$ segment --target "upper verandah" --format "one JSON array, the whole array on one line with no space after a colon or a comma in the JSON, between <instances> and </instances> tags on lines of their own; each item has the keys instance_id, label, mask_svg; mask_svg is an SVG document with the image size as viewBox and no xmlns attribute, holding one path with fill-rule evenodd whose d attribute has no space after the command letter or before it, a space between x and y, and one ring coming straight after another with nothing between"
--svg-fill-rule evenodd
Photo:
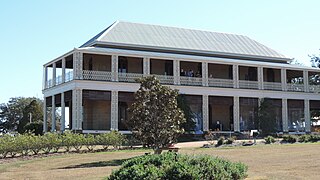
<instances>
[{"instance_id":1,"label":"upper verandah","mask_svg":"<svg viewBox=\"0 0 320 180\"><path fill-rule=\"evenodd\" d=\"M127 49L141 50L161 52L169 52L173 53L202 55L251 60L257 61L274 62L287 63L293 59L287 57L276 51L246 36L233 34L206 31L173 27L127 22L117 21L95 36L79 48L92 47L113 47Z\"/></svg>"}]
</instances>

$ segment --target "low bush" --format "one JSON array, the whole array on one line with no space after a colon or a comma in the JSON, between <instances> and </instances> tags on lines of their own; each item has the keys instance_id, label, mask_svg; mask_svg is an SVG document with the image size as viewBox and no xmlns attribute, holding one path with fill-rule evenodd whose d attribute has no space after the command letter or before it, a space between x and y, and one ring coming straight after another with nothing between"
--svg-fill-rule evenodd
<instances>
[{"instance_id":1,"label":"low bush","mask_svg":"<svg viewBox=\"0 0 320 180\"><path fill-rule=\"evenodd\" d=\"M207 155L205 156L193 156L171 153L165 153L161 154L146 155L133 158L125 162L119 170L113 171L111 175L107 178L110 180L135 179L186 179L190 180L197 179L243 179L247 177L247 166L242 163L235 163L219 158L215 158Z\"/></svg>"},{"instance_id":2,"label":"low bush","mask_svg":"<svg viewBox=\"0 0 320 180\"><path fill-rule=\"evenodd\" d=\"M62 140L60 135L56 133L47 133L45 134L41 137L43 144L44 147L43 150L45 153L50 153L51 151L56 152L58 152L59 149L62 145Z\"/></svg>"},{"instance_id":3,"label":"low bush","mask_svg":"<svg viewBox=\"0 0 320 180\"><path fill-rule=\"evenodd\" d=\"M229 137L229 139L228 137L224 143L227 144L233 144L234 140L235 142L235 137Z\"/></svg>"},{"instance_id":4,"label":"low bush","mask_svg":"<svg viewBox=\"0 0 320 180\"><path fill-rule=\"evenodd\" d=\"M320 135L308 135L310 136L309 141L312 142L316 142L320 141Z\"/></svg>"},{"instance_id":5,"label":"low bush","mask_svg":"<svg viewBox=\"0 0 320 180\"><path fill-rule=\"evenodd\" d=\"M30 133L13 135L7 135L0 136L0 158L6 158L9 154L12 158L18 154L23 156L35 154L39 154L41 152L47 154L53 152L58 152L60 148L64 148L67 153L73 149L79 153L83 146L87 147L88 151L92 151L96 145L102 145L106 150L110 145L115 149L119 149L126 141L125 136L118 132L114 131L96 136L90 134L86 135L73 133L69 131L65 131L63 134L53 133L49 132L41 136Z\"/></svg>"},{"instance_id":6,"label":"low bush","mask_svg":"<svg viewBox=\"0 0 320 180\"><path fill-rule=\"evenodd\" d=\"M119 149L121 145L123 145L125 143L125 139L124 135L123 135L117 131L110 131L112 132L108 133L110 143L115 149Z\"/></svg>"},{"instance_id":7,"label":"low bush","mask_svg":"<svg viewBox=\"0 0 320 180\"><path fill-rule=\"evenodd\" d=\"M32 134L30 140L30 142L32 145L30 149L33 153L34 154L36 155L45 147L44 144L42 137L40 135L36 135L38 136Z\"/></svg>"},{"instance_id":8,"label":"low bush","mask_svg":"<svg viewBox=\"0 0 320 180\"><path fill-rule=\"evenodd\" d=\"M25 133L26 132L31 132L35 134L36 135L42 135L43 133L43 122L39 121L34 121L36 122L27 123L23 128Z\"/></svg>"},{"instance_id":9,"label":"low bush","mask_svg":"<svg viewBox=\"0 0 320 180\"><path fill-rule=\"evenodd\" d=\"M223 136L219 137L219 138L217 142L217 146L220 146L224 144L225 138L226 137Z\"/></svg>"},{"instance_id":10,"label":"low bush","mask_svg":"<svg viewBox=\"0 0 320 180\"><path fill-rule=\"evenodd\" d=\"M119 149L121 145L123 145L126 141L126 137L117 131L110 131L112 132L108 133L101 134L97 136L97 140L100 145L102 145L105 150L108 149L109 146L113 146L115 149Z\"/></svg>"},{"instance_id":11,"label":"low bush","mask_svg":"<svg viewBox=\"0 0 320 180\"><path fill-rule=\"evenodd\" d=\"M296 135L284 135L283 137L283 141L289 143L293 143L297 142L298 138Z\"/></svg>"},{"instance_id":12,"label":"low bush","mask_svg":"<svg viewBox=\"0 0 320 180\"><path fill-rule=\"evenodd\" d=\"M94 135L90 134L88 134L85 136L84 143L86 147L87 147L88 151L93 151L93 150L97 143L97 140L96 140Z\"/></svg>"},{"instance_id":13,"label":"low bush","mask_svg":"<svg viewBox=\"0 0 320 180\"><path fill-rule=\"evenodd\" d=\"M268 136L264 138L266 144L271 144L276 142L275 138L272 136Z\"/></svg>"},{"instance_id":14,"label":"low bush","mask_svg":"<svg viewBox=\"0 0 320 180\"><path fill-rule=\"evenodd\" d=\"M111 144L109 136L107 133L103 133L105 134L100 134L97 136L97 140L100 145L102 145L104 150L107 150L108 148Z\"/></svg>"},{"instance_id":15,"label":"low bush","mask_svg":"<svg viewBox=\"0 0 320 180\"><path fill-rule=\"evenodd\" d=\"M298 137L298 142L310 142L311 138L311 136L309 135L302 135Z\"/></svg>"}]
</instances>

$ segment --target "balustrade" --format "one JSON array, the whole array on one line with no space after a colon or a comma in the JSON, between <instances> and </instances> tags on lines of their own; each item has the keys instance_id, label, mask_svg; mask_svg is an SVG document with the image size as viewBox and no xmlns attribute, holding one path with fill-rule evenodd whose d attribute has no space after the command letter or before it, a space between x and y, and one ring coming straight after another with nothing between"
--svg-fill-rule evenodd
<instances>
[{"instance_id":1,"label":"balustrade","mask_svg":"<svg viewBox=\"0 0 320 180\"><path fill-rule=\"evenodd\" d=\"M233 88L234 82L232 79L221 79L213 78L209 78L208 81L208 85L212 87L220 87L229 88Z\"/></svg>"},{"instance_id":2,"label":"balustrade","mask_svg":"<svg viewBox=\"0 0 320 180\"><path fill-rule=\"evenodd\" d=\"M258 89L259 86L258 81L251 81L243 80L239 80L239 88L250 89Z\"/></svg>"},{"instance_id":3,"label":"balustrade","mask_svg":"<svg viewBox=\"0 0 320 180\"><path fill-rule=\"evenodd\" d=\"M278 82L263 82L263 86L264 90L272 90L281 91L282 89L282 84Z\"/></svg>"}]
</instances>

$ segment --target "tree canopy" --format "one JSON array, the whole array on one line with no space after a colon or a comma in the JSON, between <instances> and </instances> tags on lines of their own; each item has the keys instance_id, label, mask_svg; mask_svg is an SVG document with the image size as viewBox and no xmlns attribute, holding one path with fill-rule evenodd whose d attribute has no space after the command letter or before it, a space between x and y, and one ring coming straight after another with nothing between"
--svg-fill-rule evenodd
<instances>
[{"instance_id":1,"label":"tree canopy","mask_svg":"<svg viewBox=\"0 0 320 180\"><path fill-rule=\"evenodd\" d=\"M313 54L314 55L310 55L308 56L312 59L310 60L311 62L313 67L315 67L320 68L320 53L318 56Z\"/></svg>"},{"instance_id":2,"label":"tree canopy","mask_svg":"<svg viewBox=\"0 0 320 180\"><path fill-rule=\"evenodd\" d=\"M195 130L196 124L196 122L194 120L195 116L192 111L189 105L189 104L186 99L185 95L181 94L180 94L177 99L178 106L183 112L185 116L186 121L183 123L181 125L186 132L190 132Z\"/></svg>"},{"instance_id":3,"label":"tree canopy","mask_svg":"<svg viewBox=\"0 0 320 180\"><path fill-rule=\"evenodd\" d=\"M142 78L137 81L141 84L139 90L135 93L134 97L135 101L129 109L131 116L128 124L133 133L134 136L144 144L152 147L156 150L169 144L175 142L178 136L184 132L184 129L180 126L186 121L184 115L184 114L178 106L177 102L178 90L173 90L169 87L160 85L160 82L153 76Z\"/></svg>"},{"instance_id":4,"label":"tree canopy","mask_svg":"<svg viewBox=\"0 0 320 180\"><path fill-rule=\"evenodd\" d=\"M6 103L4 103L0 104L0 131L5 132L18 130L19 124L21 123L20 127L27 124L29 122L30 114L31 112L32 116L32 120L35 121L42 121L43 114L42 109L42 102L40 99L33 97L13 97L15 98L10 98L10 100ZM19 128L22 129L24 128Z\"/></svg>"},{"instance_id":5,"label":"tree canopy","mask_svg":"<svg viewBox=\"0 0 320 180\"><path fill-rule=\"evenodd\" d=\"M277 131L276 126L277 126L276 119L275 109L270 102L265 100L266 99L261 99L260 105L256 114L256 127L262 134L263 135L267 135L275 133Z\"/></svg>"}]
</instances>

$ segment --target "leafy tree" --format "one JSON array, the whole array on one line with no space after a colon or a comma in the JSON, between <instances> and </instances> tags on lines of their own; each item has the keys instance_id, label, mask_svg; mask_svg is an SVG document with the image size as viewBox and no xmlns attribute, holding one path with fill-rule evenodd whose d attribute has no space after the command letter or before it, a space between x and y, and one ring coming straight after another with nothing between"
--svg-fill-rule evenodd
<instances>
[{"instance_id":1,"label":"leafy tree","mask_svg":"<svg viewBox=\"0 0 320 180\"><path fill-rule=\"evenodd\" d=\"M194 120L194 115L184 95L182 94L180 94L177 99L178 107L183 111L186 121L180 125L184 128L184 130L188 132L193 131L194 131L196 124L196 122Z\"/></svg>"},{"instance_id":2,"label":"leafy tree","mask_svg":"<svg viewBox=\"0 0 320 180\"><path fill-rule=\"evenodd\" d=\"M139 90L135 93L134 97L135 101L129 109L131 113L131 117L128 123L129 126L132 131L134 136L144 144L153 147L154 151L158 149L176 141L177 137L185 131L181 126L186 121L183 113L178 106L177 102L178 90L173 90L169 87L160 85L160 82L153 75L148 77L142 78L136 81L141 83Z\"/></svg>"},{"instance_id":3,"label":"leafy tree","mask_svg":"<svg viewBox=\"0 0 320 180\"><path fill-rule=\"evenodd\" d=\"M38 101L35 99L31 101L29 105L26 106L23 110L23 114L22 118L19 122L18 127L17 129L19 133L24 133L25 131L25 127L30 121L30 117L31 119L31 121L41 121L43 117L43 112L41 104L42 103L38 100Z\"/></svg>"},{"instance_id":4,"label":"leafy tree","mask_svg":"<svg viewBox=\"0 0 320 180\"><path fill-rule=\"evenodd\" d=\"M320 53L319 56L317 56L313 54L314 55L310 55L308 56L312 59L310 60L311 62L313 67L315 67L320 68Z\"/></svg>"},{"instance_id":5,"label":"leafy tree","mask_svg":"<svg viewBox=\"0 0 320 180\"><path fill-rule=\"evenodd\" d=\"M41 121L35 121L30 123L27 123L23 128L23 132L31 132L35 134L36 135L42 135L43 133L43 122Z\"/></svg>"},{"instance_id":6,"label":"leafy tree","mask_svg":"<svg viewBox=\"0 0 320 180\"><path fill-rule=\"evenodd\" d=\"M41 100L38 99L33 97L27 97L29 98L21 97L13 97L15 98L10 98L10 100L6 103L4 103L0 104L0 131L6 132L9 131L13 131L17 129L18 125L23 118L23 117L28 118L29 116L26 111L25 109L31 102L35 100L37 103L42 104ZM32 113L34 117L38 117L41 118L36 120L42 120L42 115L42 111L36 111L36 113ZM41 114L37 114L37 113L41 113ZM42 106L41 104L40 107Z\"/></svg>"},{"instance_id":7,"label":"leafy tree","mask_svg":"<svg viewBox=\"0 0 320 180\"><path fill-rule=\"evenodd\" d=\"M260 131L262 135L268 135L276 132L276 125L277 127L276 118L275 109L270 102L265 100L266 99L262 99L256 115L257 116L256 121L256 128Z\"/></svg>"}]
</instances>

